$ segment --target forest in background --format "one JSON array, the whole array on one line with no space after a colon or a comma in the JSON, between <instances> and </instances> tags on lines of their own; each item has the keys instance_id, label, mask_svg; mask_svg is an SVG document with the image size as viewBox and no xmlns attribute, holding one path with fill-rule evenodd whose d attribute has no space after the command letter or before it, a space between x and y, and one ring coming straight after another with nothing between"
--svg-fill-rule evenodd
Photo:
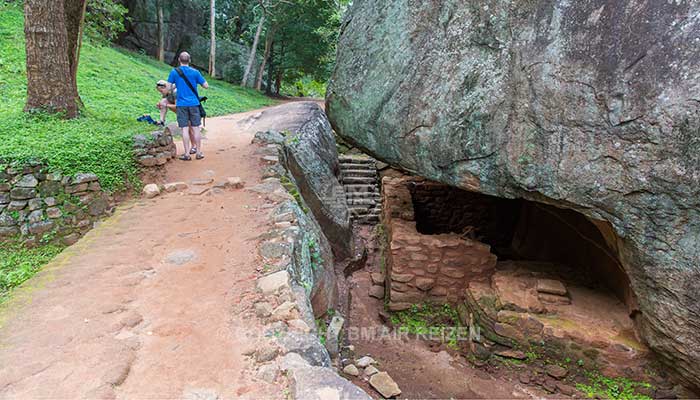
<instances>
[{"instance_id":1,"label":"forest in background","mask_svg":"<svg viewBox=\"0 0 700 400\"><path fill-rule=\"evenodd\" d=\"M117 44L174 65L178 53L185 50L192 54L195 66L223 80L262 90L269 94L324 97L325 85L333 68L335 57L335 46L343 15L349 4L348 0L89 0L86 16L87 33L100 39L114 40ZM123 24L116 36L114 22ZM212 39L212 21L214 26Z\"/></svg>"}]
</instances>

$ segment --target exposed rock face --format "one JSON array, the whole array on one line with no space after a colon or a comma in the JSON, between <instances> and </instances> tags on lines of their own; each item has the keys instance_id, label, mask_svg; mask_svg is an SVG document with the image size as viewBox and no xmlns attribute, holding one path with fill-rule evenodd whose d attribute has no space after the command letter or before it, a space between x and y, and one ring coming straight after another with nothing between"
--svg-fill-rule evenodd
<instances>
[{"instance_id":1,"label":"exposed rock face","mask_svg":"<svg viewBox=\"0 0 700 400\"><path fill-rule=\"evenodd\" d=\"M336 258L342 260L352 255L352 227L349 213L345 198L345 191L338 179L340 171L335 139L329 122L324 112L316 103L305 103L310 107L308 121L296 131L295 135L288 139L284 149L285 164L297 183L301 195L321 227L332 247Z\"/></svg>"},{"instance_id":2,"label":"exposed rock face","mask_svg":"<svg viewBox=\"0 0 700 400\"><path fill-rule=\"evenodd\" d=\"M504 197L521 197L577 210L599 223L611 249L624 265L639 303L633 310L639 331L652 348L688 381L700 387L700 264L700 56L700 3L690 1L652 2L637 0L550 1L536 0L527 2L508 0L457 1L358 0L354 4L340 39L337 67L328 96L328 113L337 133L381 160L429 178L466 189Z\"/></svg>"}]
</instances>

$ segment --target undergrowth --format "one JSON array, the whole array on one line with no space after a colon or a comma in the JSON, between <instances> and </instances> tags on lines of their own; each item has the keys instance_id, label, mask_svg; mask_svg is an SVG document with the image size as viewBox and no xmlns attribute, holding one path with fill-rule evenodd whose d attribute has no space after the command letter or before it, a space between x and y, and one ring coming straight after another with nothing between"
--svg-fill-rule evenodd
<instances>
[{"instance_id":1,"label":"undergrowth","mask_svg":"<svg viewBox=\"0 0 700 400\"><path fill-rule=\"evenodd\" d=\"M410 334L422 336L439 337L443 338L450 347L457 348L458 336L458 330L461 326L461 322L457 310L452 307L448 304L441 305L429 303L419 305L413 305L407 310L396 312L391 315L391 321L392 325L398 328L400 332L405 332Z\"/></svg>"},{"instance_id":2,"label":"undergrowth","mask_svg":"<svg viewBox=\"0 0 700 400\"><path fill-rule=\"evenodd\" d=\"M588 374L589 384L577 383L576 388L590 398L602 398L614 400L652 400L649 396L639 392L639 389L648 389L653 388L651 384L644 382L638 382L623 377L611 378L592 372Z\"/></svg>"},{"instance_id":3,"label":"undergrowth","mask_svg":"<svg viewBox=\"0 0 700 400\"><path fill-rule=\"evenodd\" d=\"M44 265L63 250L63 246L53 245L47 245L35 248L28 249L23 247L19 244L0 244L0 303L4 302L7 298L12 289L20 285L32 276Z\"/></svg>"},{"instance_id":4,"label":"undergrowth","mask_svg":"<svg viewBox=\"0 0 700 400\"><path fill-rule=\"evenodd\" d=\"M39 160L45 162L51 170L59 170L68 176L80 172L91 172L98 175L103 188L114 191L124 189L138 181L138 170L132 154L132 139L135 134L152 131L153 127L135 120L144 113L158 115L155 105L160 98L154 87L157 80L166 78L172 67L141 55L85 42L81 51L78 79L79 92L85 107L78 119L68 120L40 113L28 114L23 112L26 96L26 81L23 14L20 6L12 4L0 5L0 92L3 96L3 104L0 108L0 118L3 122L3 128L0 132L0 159L8 163L21 164L29 160ZM272 100L255 91L209 79L211 88L205 93L210 99L206 106L210 116L244 111L272 104ZM174 121L174 115L169 113L169 119Z\"/></svg>"}]
</instances>

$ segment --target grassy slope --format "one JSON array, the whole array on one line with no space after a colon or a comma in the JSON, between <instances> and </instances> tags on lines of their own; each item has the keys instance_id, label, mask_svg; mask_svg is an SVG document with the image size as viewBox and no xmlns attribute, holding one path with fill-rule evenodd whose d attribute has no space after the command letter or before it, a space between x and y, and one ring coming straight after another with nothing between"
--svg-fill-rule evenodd
<instances>
[{"instance_id":1,"label":"grassy slope","mask_svg":"<svg viewBox=\"0 0 700 400\"><path fill-rule=\"evenodd\" d=\"M159 98L154 86L157 79L166 79L171 67L140 55L107 47L98 47L85 43L82 50L78 78L79 91L86 108L81 118L69 121L43 115L25 115L22 110L26 99L26 84L23 15L18 6L0 6L0 91L3 103L0 112L3 128L0 132L0 160L11 162L37 158L46 162L53 169L61 169L66 175L81 172L92 172L97 174L106 188L116 190L124 188L128 181L134 181L138 172L131 156L131 139L134 134L153 130L150 126L134 120L143 113L158 114L155 105ZM209 99L207 110L211 116L244 111L272 104L272 100L255 91L209 79L211 89L205 92ZM169 114L169 119L174 120L173 114Z\"/></svg>"},{"instance_id":2,"label":"grassy slope","mask_svg":"<svg viewBox=\"0 0 700 400\"><path fill-rule=\"evenodd\" d=\"M28 159L42 159L51 168L69 174L80 172L94 172L100 177L104 187L114 190L124 189L129 182L134 183L137 178L138 170L131 154L132 138L134 134L151 131L153 127L134 120L143 113L158 114L154 107L160 96L155 90L155 81L166 79L171 67L143 56L125 51L85 44L81 56L78 80L80 93L86 108L81 118L70 121L44 115L27 115L22 112L26 98L26 81L23 24L23 14L17 6L0 5L0 91L3 103L0 107L0 120L4 122L0 134L0 160L7 162L21 162ZM0 244L0 303L7 299L10 290L25 281L63 249L57 246L44 246L34 249L25 249L15 244ZM272 100L253 91L210 79L211 89L205 93L210 99L206 108L211 116L250 110L271 104ZM169 114L169 119L173 121L173 114Z\"/></svg>"}]
</instances>

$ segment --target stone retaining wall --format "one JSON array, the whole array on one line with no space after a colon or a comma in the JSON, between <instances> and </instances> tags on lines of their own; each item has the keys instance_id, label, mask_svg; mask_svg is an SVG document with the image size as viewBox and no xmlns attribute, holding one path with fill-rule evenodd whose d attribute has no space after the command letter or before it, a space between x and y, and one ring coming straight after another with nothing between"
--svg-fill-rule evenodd
<instances>
[{"instance_id":1,"label":"stone retaining wall","mask_svg":"<svg viewBox=\"0 0 700 400\"><path fill-rule=\"evenodd\" d=\"M73 244L93 226L94 221L108 211L110 205L108 196L103 193L97 176L93 174L78 174L72 177L63 175L59 172L46 173L43 165L35 163L21 168L8 167L0 171L0 241L18 238L28 245L35 245L41 242L60 242L67 245Z\"/></svg>"},{"instance_id":2,"label":"stone retaining wall","mask_svg":"<svg viewBox=\"0 0 700 400\"><path fill-rule=\"evenodd\" d=\"M176 157L177 153L177 149L173 137L174 134L181 134L181 130L174 124L170 124L163 130L155 131L149 134L141 134L134 136L134 155L137 159L140 166L150 168L164 165L170 160Z\"/></svg>"},{"instance_id":3,"label":"stone retaining wall","mask_svg":"<svg viewBox=\"0 0 700 400\"><path fill-rule=\"evenodd\" d=\"M388 236L389 250L386 255L386 288L389 309L395 311L408 309L411 305L425 302L456 303L461 299L470 282L488 279L491 271L495 268L497 257L490 252L490 246L455 234L425 235L417 231L412 197L410 188L420 181L409 177L385 177L382 182L383 203L384 211L383 220Z\"/></svg>"}]
</instances>

